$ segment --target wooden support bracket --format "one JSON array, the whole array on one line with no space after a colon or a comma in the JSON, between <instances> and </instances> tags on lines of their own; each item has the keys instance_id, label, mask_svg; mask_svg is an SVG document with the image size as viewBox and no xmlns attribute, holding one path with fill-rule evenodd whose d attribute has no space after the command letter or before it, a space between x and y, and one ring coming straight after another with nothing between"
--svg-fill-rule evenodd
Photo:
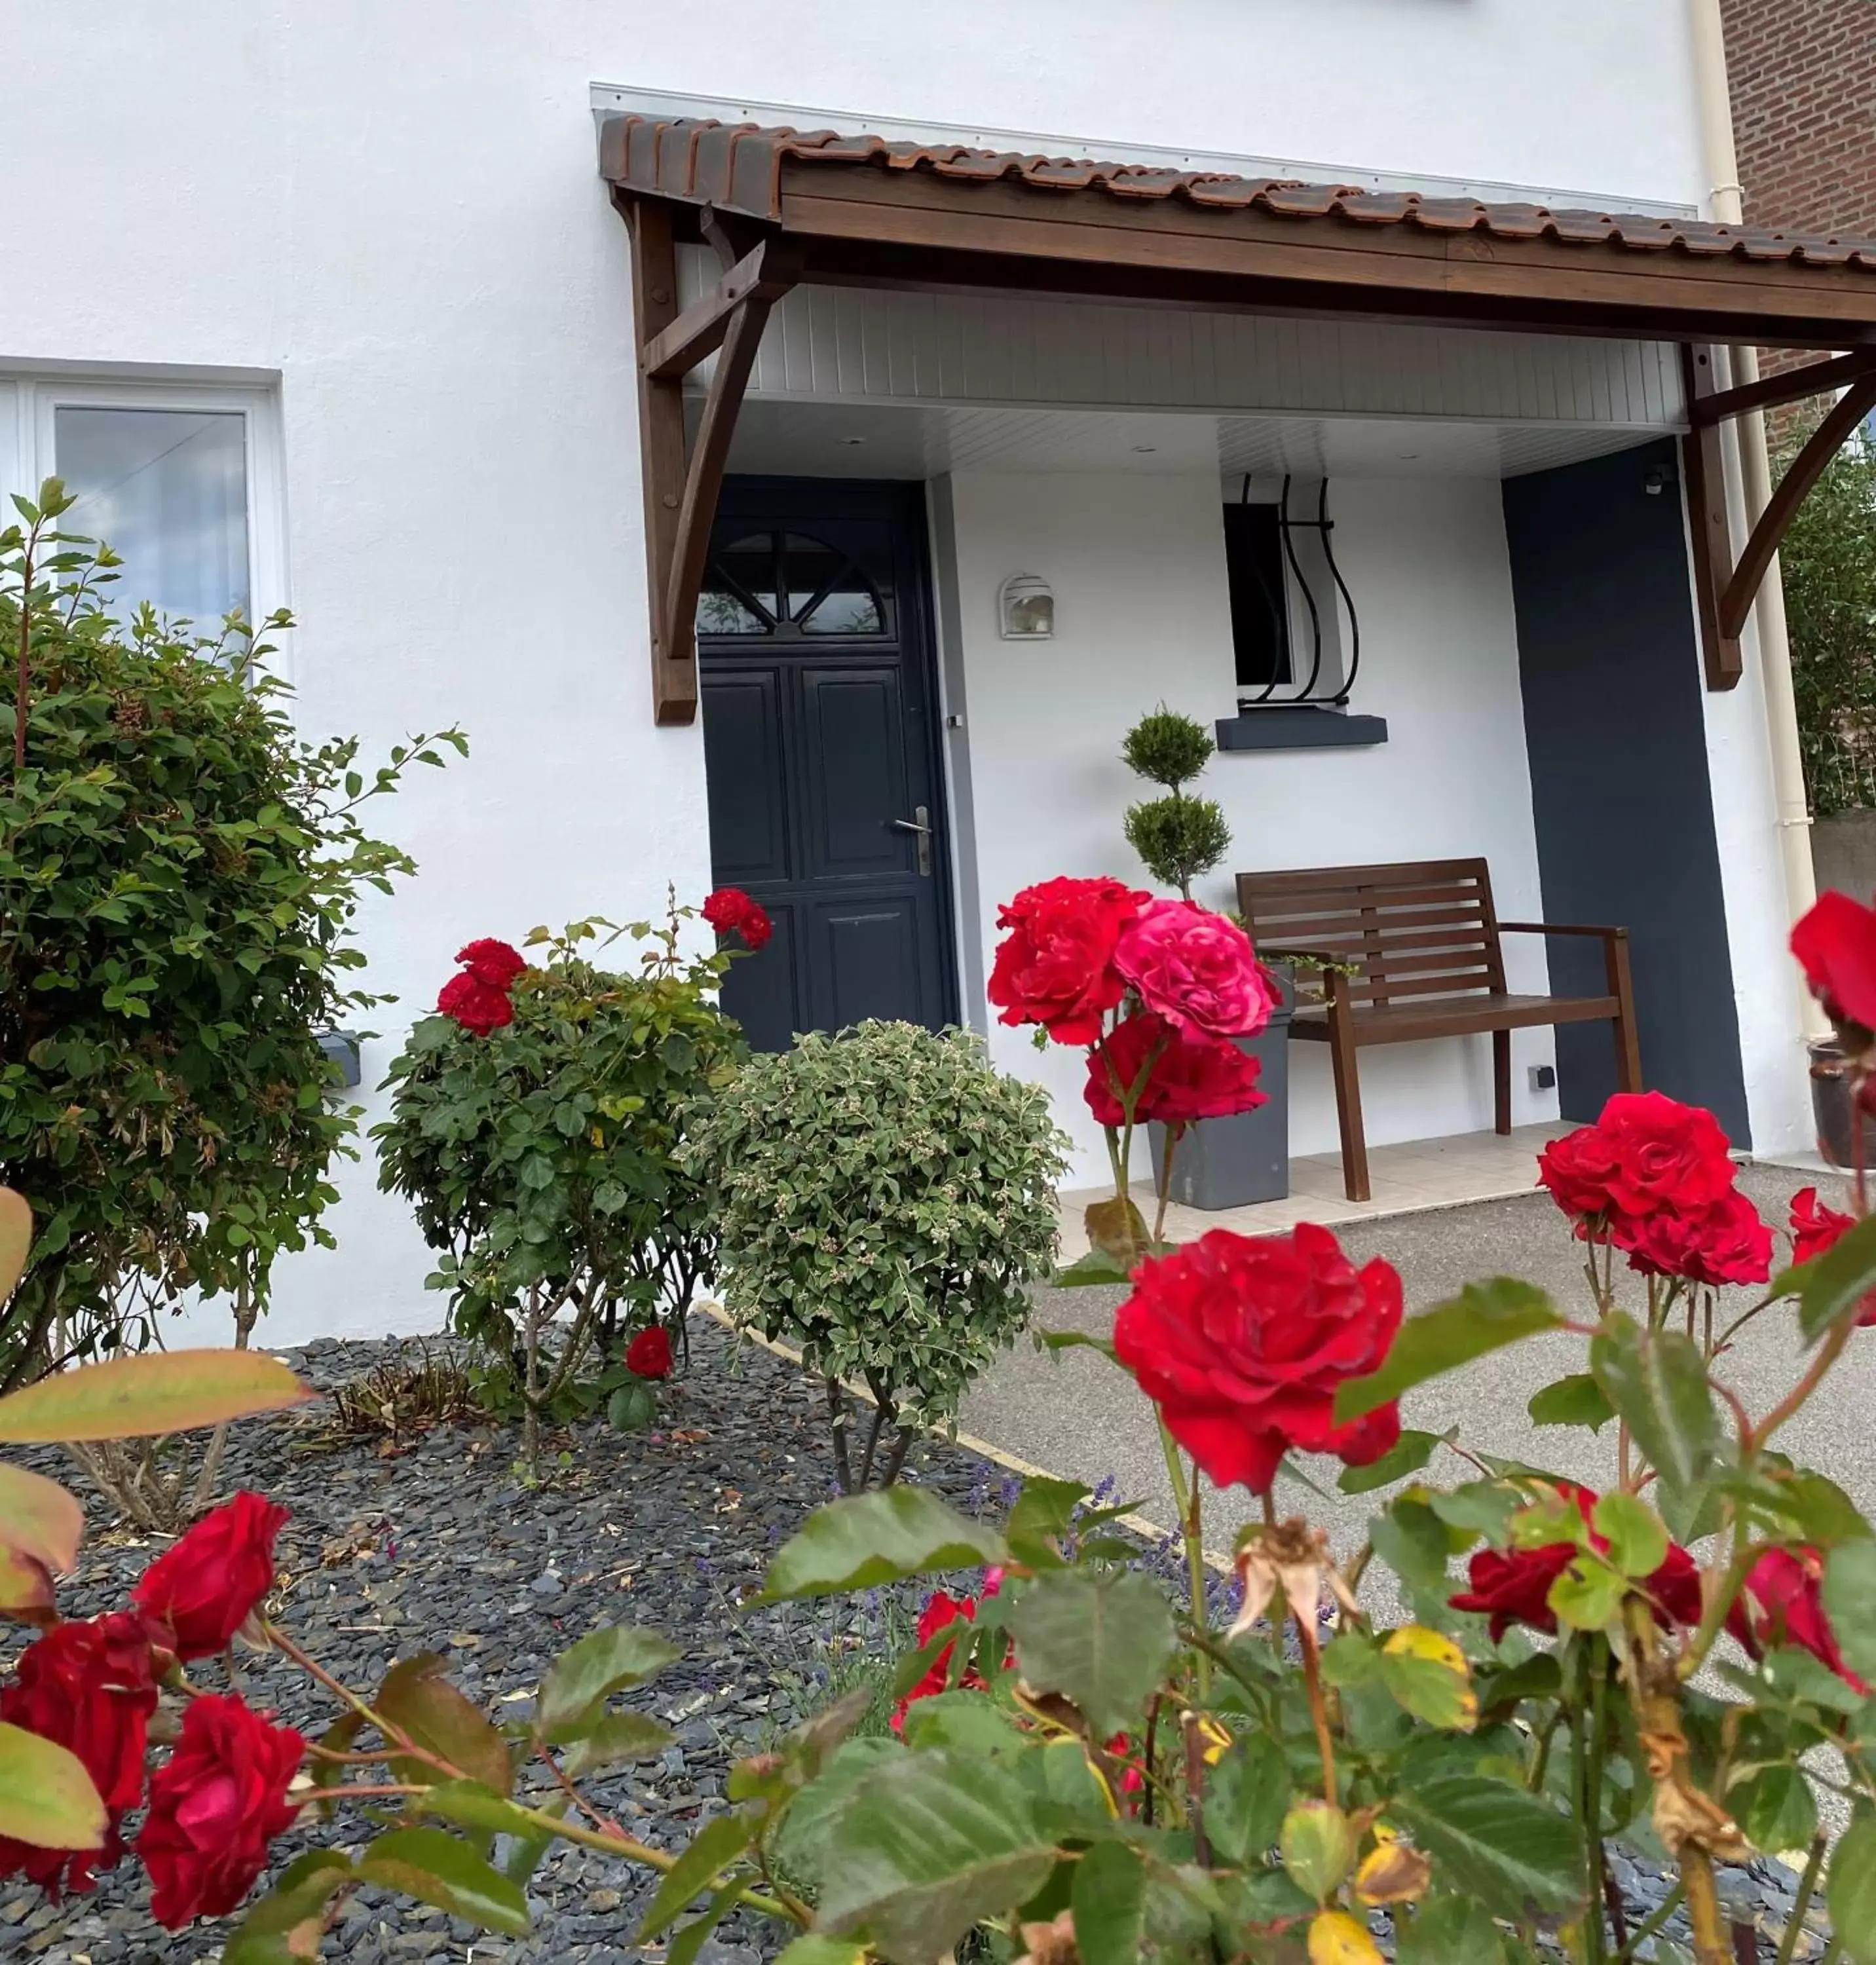
<instances>
[{"instance_id":1,"label":"wooden support bracket","mask_svg":"<svg viewBox=\"0 0 1876 1965\"><path fill-rule=\"evenodd\" d=\"M617 201L631 232L635 346L639 356L641 463L643 481L655 719L660 725L687 725L696 719L698 703L694 619L714 516L735 421L771 308L799 276L800 255L788 241L764 240L729 270L713 293L681 314L677 303L677 262L670 207L659 201L619 197ZM682 377L720 348L694 445L686 452Z\"/></svg>"},{"instance_id":2,"label":"wooden support bracket","mask_svg":"<svg viewBox=\"0 0 1876 1965\"><path fill-rule=\"evenodd\" d=\"M1775 371L1753 382L1690 400L1691 419L1697 425L1720 422L1754 410L1776 407L1846 387L1876 371L1876 350L1863 349L1828 360Z\"/></svg>"},{"instance_id":3,"label":"wooden support bracket","mask_svg":"<svg viewBox=\"0 0 1876 1965\"><path fill-rule=\"evenodd\" d=\"M1741 632L1766 574L1803 501L1848 439L1876 407L1876 371L1866 371L1852 384L1789 465L1755 526L1723 593L1719 613L1721 632L1736 637Z\"/></svg>"},{"instance_id":4,"label":"wooden support bracket","mask_svg":"<svg viewBox=\"0 0 1876 1965\"><path fill-rule=\"evenodd\" d=\"M1683 381L1694 427L1680 441L1702 655L1707 688L1717 693L1735 688L1743 674L1743 661L1737 631L1728 635L1722 625L1720 595L1733 574L1733 547L1719 424L1702 417L1699 405L1715 397L1712 349L1682 346Z\"/></svg>"}]
</instances>

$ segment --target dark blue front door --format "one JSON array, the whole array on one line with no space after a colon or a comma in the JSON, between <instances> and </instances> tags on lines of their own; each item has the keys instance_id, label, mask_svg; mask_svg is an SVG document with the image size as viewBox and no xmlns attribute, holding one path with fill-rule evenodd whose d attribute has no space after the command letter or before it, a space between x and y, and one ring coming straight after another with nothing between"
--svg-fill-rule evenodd
<instances>
[{"instance_id":1,"label":"dark blue front door","mask_svg":"<svg viewBox=\"0 0 1876 1965\"><path fill-rule=\"evenodd\" d=\"M697 619L713 881L745 889L769 912L776 931L766 949L733 965L723 999L758 1049L784 1049L797 1032L887 1018L938 1028L955 1019L947 861L926 579L922 487L915 484L732 478L722 491Z\"/></svg>"}]
</instances>

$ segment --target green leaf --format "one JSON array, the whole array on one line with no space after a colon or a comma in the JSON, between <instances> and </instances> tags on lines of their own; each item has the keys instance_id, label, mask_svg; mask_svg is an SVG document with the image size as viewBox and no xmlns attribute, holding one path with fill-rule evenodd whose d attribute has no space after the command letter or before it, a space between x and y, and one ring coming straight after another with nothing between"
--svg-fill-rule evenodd
<instances>
[{"instance_id":1,"label":"green leaf","mask_svg":"<svg viewBox=\"0 0 1876 1965\"><path fill-rule=\"evenodd\" d=\"M30 1207L23 1197L12 1189L0 1186L0 1308L6 1304L24 1270L32 1243L33 1220Z\"/></svg>"},{"instance_id":2,"label":"green leaf","mask_svg":"<svg viewBox=\"0 0 1876 1965\"><path fill-rule=\"evenodd\" d=\"M1643 1580L1653 1574L1666 1558L1669 1544L1668 1532L1658 1516L1639 1498L1618 1490L1606 1494L1598 1500L1592 1512L1591 1526L1609 1542L1607 1559L1624 1577Z\"/></svg>"},{"instance_id":3,"label":"green leaf","mask_svg":"<svg viewBox=\"0 0 1876 1965\"><path fill-rule=\"evenodd\" d=\"M541 1685L534 1719L536 1731L550 1742L560 1743L577 1738L602 1717L603 1702L614 1692L643 1682L683 1655L681 1649L655 1632L632 1627L603 1626L580 1639L554 1661Z\"/></svg>"},{"instance_id":4,"label":"green leaf","mask_svg":"<svg viewBox=\"0 0 1876 1965\"><path fill-rule=\"evenodd\" d=\"M789 1872L818 1885L829 1854L829 1828L862 1781L882 1763L904 1757L899 1741L889 1735L861 1736L845 1741L829 1758L824 1770L797 1796L783 1818L775 1841L775 1854Z\"/></svg>"},{"instance_id":5,"label":"green leaf","mask_svg":"<svg viewBox=\"0 0 1876 1965\"><path fill-rule=\"evenodd\" d=\"M1129 1282L1132 1265L1101 1249L1092 1247L1074 1262L1057 1270L1048 1279L1053 1288L1122 1285ZM1112 1357L1112 1347L1096 1340L1083 1339L1104 1350ZM1044 1342L1059 1333L1044 1333Z\"/></svg>"},{"instance_id":6,"label":"green leaf","mask_svg":"<svg viewBox=\"0 0 1876 1965\"><path fill-rule=\"evenodd\" d=\"M716 1815L700 1828L670 1870L666 1873L632 1941L641 1947L670 1927L690 1905L714 1886L721 1873L748 1848L753 1829L751 1822L740 1811Z\"/></svg>"},{"instance_id":7,"label":"green leaf","mask_svg":"<svg viewBox=\"0 0 1876 1965\"><path fill-rule=\"evenodd\" d=\"M648 1382L638 1381L618 1387L609 1397L607 1408L607 1422L615 1432L629 1433L645 1430L655 1420L659 1410L655 1388Z\"/></svg>"},{"instance_id":8,"label":"green leaf","mask_svg":"<svg viewBox=\"0 0 1876 1965\"><path fill-rule=\"evenodd\" d=\"M403 1893L486 1928L516 1936L526 1936L529 1929L525 1893L522 1888L484 1861L463 1842L442 1829L420 1827L391 1830L370 1844L356 1866L361 1878Z\"/></svg>"},{"instance_id":9,"label":"green leaf","mask_svg":"<svg viewBox=\"0 0 1876 1965\"><path fill-rule=\"evenodd\" d=\"M864 1965L866 1947L816 1933L808 1933L793 1941L777 1957L774 1965Z\"/></svg>"},{"instance_id":10,"label":"green leaf","mask_svg":"<svg viewBox=\"0 0 1876 1965\"><path fill-rule=\"evenodd\" d=\"M1436 1448L1456 1437L1456 1428L1442 1436L1414 1430L1402 1432L1395 1446L1379 1458L1366 1465L1345 1467L1337 1483L1343 1493L1353 1494L1367 1492L1391 1484L1424 1468Z\"/></svg>"},{"instance_id":11,"label":"green leaf","mask_svg":"<svg viewBox=\"0 0 1876 1965\"><path fill-rule=\"evenodd\" d=\"M1591 1372L1659 1476L1659 1503L1672 1529L1685 1535L1699 1501L1698 1487L1713 1463L1720 1439L1720 1422L1701 1349L1684 1332L1667 1328L1644 1332L1625 1315L1616 1312L1607 1319L1591 1346Z\"/></svg>"},{"instance_id":12,"label":"green leaf","mask_svg":"<svg viewBox=\"0 0 1876 1965\"><path fill-rule=\"evenodd\" d=\"M1208 1773L1204 1792L1204 1822L1213 1848L1228 1863L1253 1866L1264 1862L1276 1844L1290 1802L1293 1781L1282 1749L1266 1735L1257 1732L1235 1742Z\"/></svg>"},{"instance_id":13,"label":"green leaf","mask_svg":"<svg viewBox=\"0 0 1876 1965\"><path fill-rule=\"evenodd\" d=\"M1627 1588L1622 1574L1594 1555L1578 1554L1551 1585L1546 1601L1559 1618L1574 1629L1591 1632L1607 1629L1616 1619Z\"/></svg>"},{"instance_id":14,"label":"green leaf","mask_svg":"<svg viewBox=\"0 0 1876 1965\"><path fill-rule=\"evenodd\" d=\"M1397 1629L1385 1639L1379 1658L1381 1680L1398 1704L1414 1717L1441 1730L1471 1732L1478 1723L1479 1700L1463 1653L1452 1640L1426 1627L1410 1624Z\"/></svg>"},{"instance_id":15,"label":"green leaf","mask_svg":"<svg viewBox=\"0 0 1876 1965\"><path fill-rule=\"evenodd\" d=\"M1073 1330L1060 1331L1036 1331L1035 1338L1045 1349L1057 1353L1078 1348L1092 1349L1112 1362L1118 1362L1112 1339ZM1055 1286L1061 1286L1065 1271L1051 1279ZM1105 1278L1102 1280L1126 1280L1124 1275L1117 1278Z\"/></svg>"},{"instance_id":16,"label":"green leaf","mask_svg":"<svg viewBox=\"0 0 1876 1965\"><path fill-rule=\"evenodd\" d=\"M107 1826L106 1811L82 1762L65 1748L9 1723L0 1722L0 1835L37 1848L87 1851L103 1848Z\"/></svg>"},{"instance_id":17,"label":"green leaf","mask_svg":"<svg viewBox=\"0 0 1876 1965\"><path fill-rule=\"evenodd\" d=\"M1871 1217L1849 1229L1820 1258L1782 1272L1774 1279L1770 1294L1775 1298L1795 1294L1799 1297L1799 1327L1806 1343L1814 1342L1835 1323L1852 1311L1876 1285L1876 1217Z\"/></svg>"},{"instance_id":18,"label":"green leaf","mask_svg":"<svg viewBox=\"0 0 1876 1965\"><path fill-rule=\"evenodd\" d=\"M469 1781L449 1781L439 1783L420 1799L413 1797L413 1807L423 1813L434 1814L458 1825L489 1833L524 1837L536 1832L537 1826L522 1808L478 1783Z\"/></svg>"},{"instance_id":19,"label":"green leaf","mask_svg":"<svg viewBox=\"0 0 1876 1965\"><path fill-rule=\"evenodd\" d=\"M1018 1908L1040 1888L1055 1866L1057 1853L1036 1826L1028 1795L1015 1775L996 1764L933 1751L886 1760L860 1780L827 1828L819 1917L829 1931L864 1937L896 1965L925 1965L951 1948L978 1921Z\"/></svg>"},{"instance_id":20,"label":"green leaf","mask_svg":"<svg viewBox=\"0 0 1876 1965\"><path fill-rule=\"evenodd\" d=\"M1426 1592L1438 1591L1445 1587L1451 1552L1442 1520L1424 1500L1411 1496L1398 1497L1383 1514L1372 1520L1369 1530L1376 1554L1405 1584Z\"/></svg>"},{"instance_id":21,"label":"green leaf","mask_svg":"<svg viewBox=\"0 0 1876 1965\"><path fill-rule=\"evenodd\" d=\"M388 1673L375 1703L378 1711L401 1728L412 1741L500 1796L508 1793L513 1772L508 1747L481 1711L442 1675L446 1661L438 1654L424 1654L395 1664ZM399 1780L426 1784L434 1778L434 1767L408 1757L392 1757L389 1763Z\"/></svg>"},{"instance_id":22,"label":"green leaf","mask_svg":"<svg viewBox=\"0 0 1876 1965\"><path fill-rule=\"evenodd\" d=\"M1846 1664L1867 1682L1876 1682L1876 1542L1865 1540L1847 1542L1832 1551L1827 1558L1822 1589L1823 1606Z\"/></svg>"},{"instance_id":23,"label":"green leaf","mask_svg":"<svg viewBox=\"0 0 1876 1965\"><path fill-rule=\"evenodd\" d=\"M1565 1320L1543 1291L1515 1278L1501 1278L1466 1286L1458 1298L1405 1320L1382 1365L1365 1378L1345 1381L1337 1394L1334 1416L1338 1424L1347 1424L1394 1401L1411 1388L1534 1333L1558 1327Z\"/></svg>"},{"instance_id":24,"label":"green leaf","mask_svg":"<svg viewBox=\"0 0 1876 1965\"><path fill-rule=\"evenodd\" d=\"M1594 1433L1615 1416L1612 1405L1591 1373L1569 1375L1547 1386L1533 1396L1527 1406L1529 1417L1537 1425L1584 1426Z\"/></svg>"},{"instance_id":25,"label":"green leaf","mask_svg":"<svg viewBox=\"0 0 1876 1965\"><path fill-rule=\"evenodd\" d=\"M898 1486L880 1492L848 1497L825 1505L777 1552L755 1603L860 1590L913 1576L1007 1561L1011 1552L997 1530L954 1512L922 1488Z\"/></svg>"},{"instance_id":26,"label":"green leaf","mask_svg":"<svg viewBox=\"0 0 1876 1965\"><path fill-rule=\"evenodd\" d=\"M1298 1803L1288 1812L1281 1825L1279 1840L1284 1868L1295 1884L1320 1905L1327 1903L1336 1895L1353 1864L1357 1844L1356 1832L1343 1811L1324 1800L1310 1799Z\"/></svg>"},{"instance_id":27,"label":"green leaf","mask_svg":"<svg viewBox=\"0 0 1876 1965\"><path fill-rule=\"evenodd\" d=\"M1402 1920L1396 1929L1397 1965L1504 1965L1504 1954L1498 1925L1483 1906L1461 1897L1448 1896L1422 1904L1410 1919Z\"/></svg>"},{"instance_id":28,"label":"green leaf","mask_svg":"<svg viewBox=\"0 0 1876 1965\"><path fill-rule=\"evenodd\" d=\"M1038 1690L1060 1693L1077 1706L1102 1738L1138 1724L1147 1700L1161 1683L1175 1648L1176 1633L1170 1606L1157 1584L1138 1571L1044 1572L1031 1581L1007 1615L1023 1678Z\"/></svg>"},{"instance_id":29,"label":"green leaf","mask_svg":"<svg viewBox=\"0 0 1876 1965\"><path fill-rule=\"evenodd\" d=\"M656 1757L676 1742L673 1730L645 1714L629 1711L604 1714L581 1735L568 1752L565 1765L570 1777L576 1778L603 1767Z\"/></svg>"},{"instance_id":30,"label":"green leaf","mask_svg":"<svg viewBox=\"0 0 1876 1965\"><path fill-rule=\"evenodd\" d=\"M1026 1480L1004 1524L1004 1536L1010 1549L1022 1561L1039 1566L1051 1566L1061 1561L1058 1544L1070 1533L1076 1509L1091 1491L1084 1483L1033 1475Z\"/></svg>"},{"instance_id":31,"label":"green leaf","mask_svg":"<svg viewBox=\"0 0 1876 1965\"><path fill-rule=\"evenodd\" d=\"M1876 1960L1876 1817L1862 1811L1855 1816L1833 1854L1826 1888L1826 1899L1833 1929L1849 1957L1863 1965Z\"/></svg>"},{"instance_id":32,"label":"green leaf","mask_svg":"<svg viewBox=\"0 0 1876 1965\"><path fill-rule=\"evenodd\" d=\"M1145 1899L1145 1873L1139 1853L1117 1841L1102 1841L1086 1849L1075 1869L1070 1894L1076 1949L1081 1965L1137 1965L1140 1957Z\"/></svg>"},{"instance_id":33,"label":"green leaf","mask_svg":"<svg viewBox=\"0 0 1876 1965\"><path fill-rule=\"evenodd\" d=\"M1806 1848L1817 1831L1817 1810L1809 1781L1798 1767L1791 1764L1762 1767L1727 1788L1727 1806L1746 1836L1761 1850L1773 1853Z\"/></svg>"},{"instance_id":34,"label":"green leaf","mask_svg":"<svg viewBox=\"0 0 1876 1965\"><path fill-rule=\"evenodd\" d=\"M741 1899L741 1888L734 1883L723 1886L713 1896L703 1913L673 1934L666 1956L666 1965L693 1965L710 1934Z\"/></svg>"},{"instance_id":35,"label":"green leaf","mask_svg":"<svg viewBox=\"0 0 1876 1965\"><path fill-rule=\"evenodd\" d=\"M1532 1913L1561 1914L1583 1901L1583 1848L1573 1823L1541 1799L1508 1784L1467 1774L1440 1775L1398 1792L1388 1806L1389 1818L1408 1831L1434 1862L1436 1883L1458 1893L1475 1897L1498 1915L1517 1921Z\"/></svg>"},{"instance_id":36,"label":"green leaf","mask_svg":"<svg viewBox=\"0 0 1876 1965\"><path fill-rule=\"evenodd\" d=\"M301 1965L317 1958L330 1899L356 1877L352 1860L341 1853L327 1848L305 1851L290 1864L273 1890L253 1905L222 1948L222 1965Z\"/></svg>"},{"instance_id":37,"label":"green leaf","mask_svg":"<svg viewBox=\"0 0 1876 1965\"><path fill-rule=\"evenodd\" d=\"M59 1373L0 1399L0 1442L16 1444L92 1442L166 1435L302 1404L317 1396L278 1359L252 1351L198 1349L150 1353L82 1366Z\"/></svg>"}]
</instances>

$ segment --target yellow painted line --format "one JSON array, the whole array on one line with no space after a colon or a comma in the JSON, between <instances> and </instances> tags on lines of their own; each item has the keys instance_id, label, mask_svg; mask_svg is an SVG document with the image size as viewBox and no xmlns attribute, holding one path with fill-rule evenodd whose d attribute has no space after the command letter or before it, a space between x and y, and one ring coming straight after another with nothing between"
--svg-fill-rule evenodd
<instances>
[{"instance_id":1,"label":"yellow painted line","mask_svg":"<svg viewBox=\"0 0 1876 1965\"><path fill-rule=\"evenodd\" d=\"M988 1441L959 1430L930 1425L923 1429L929 1436L957 1446L1025 1479L1071 1479L1011 1453ZM737 1336L798 1368L806 1368L800 1351L738 1323L719 1302L707 1299L693 1304ZM1177 1532L1166 1530L1141 1514L1130 1513L1118 1519L1119 1525L1157 1542L1180 1539ZM1207 1550L1205 1558L1209 1566L1222 1574L1234 1573L1235 1564L1231 1559ZM845 1391L869 1407L877 1403L865 1385L842 1381Z\"/></svg>"}]
</instances>

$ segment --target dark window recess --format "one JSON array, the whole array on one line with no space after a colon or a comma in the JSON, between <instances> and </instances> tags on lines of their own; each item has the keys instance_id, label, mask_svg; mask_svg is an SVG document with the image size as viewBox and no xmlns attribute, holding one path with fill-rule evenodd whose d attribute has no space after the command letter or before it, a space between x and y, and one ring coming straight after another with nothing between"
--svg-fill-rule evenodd
<instances>
[{"instance_id":1,"label":"dark window recess","mask_svg":"<svg viewBox=\"0 0 1876 1965\"><path fill-rule=\"evenodd\" d=\"M1233 502L1223 507L1228 588L1237 686L1262 689L1289 683L1292 672L1284 572L1282 519L1278 505Z\"/></svg>"}]
</instances>

